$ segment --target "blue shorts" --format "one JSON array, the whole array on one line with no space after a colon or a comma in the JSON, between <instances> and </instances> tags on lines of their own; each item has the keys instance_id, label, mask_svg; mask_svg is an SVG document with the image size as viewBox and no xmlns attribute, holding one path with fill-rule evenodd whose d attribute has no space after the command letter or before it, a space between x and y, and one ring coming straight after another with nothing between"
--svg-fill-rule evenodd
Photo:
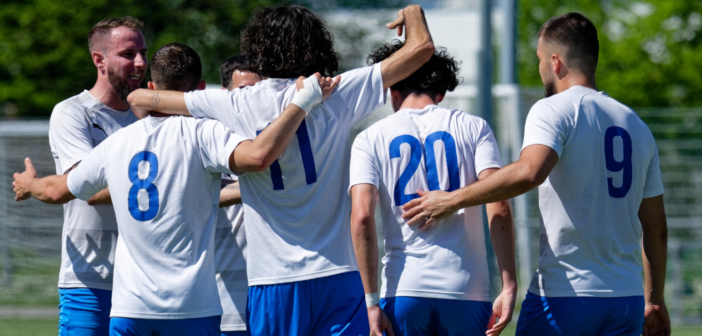
<instances>
[{"instance_id":1,"label":"blue shorts","mask_svg":"<svg viewBox=\"0 0 702 336\"><path fill-rule=\"evenodd\" d=\"M113 317L110 324L110 336L189 336L220 336L220 330L221 316L210 316L210 317L183 319L144 319Z\"/></svg>"},{"instance_id":2,"label":"blue shorts","mask_svg":"<svg viewBox=\"0 0 702 336\"><path fill-rule=\"evenodd\" d=\"M261 285L249 287L247 309L248 330L250 335L263 336L294 335L367 336L370 332L363 288L359 273L355 271L314 279L296 282L271 285Z\"/></svg>"},{"instance_id":3,"label":"blue shorts","mask_svg":"<svg viewBox=\"0 0 702 336\"><path fill-rule=\"evenodd\" d=\"M570 336L587 335L607 336L612 335L641 335L644 321L644 312L645 304L643 296L616 297L609 298L595 297L544 297L528 292L522 306L517 326L516 336L541 335L545 336L554 335L566 335Z\"/></svg>"},{"instance_id":4,"label":"blue shorts","mask_svg":"<svg viewBox=\"0 0 702 336\"><path fill-rule=\"evenodd\" d=\"M105 336L109 335L111 300L112 291L107 290L84 288L61 288L58 290L60 299L59 306L59 336Z\"/></svg>"},{"instance_id":5,"label":"blue shorts","mask_svg":"<svg viewBox=\"0 0 702 336\"><path fill-rule=\"evenodd\" d=\"M380 306L388 316L392 324L393 331L397 335L451 335L484 336L486 332L489 319L491 315L492 306L490 302L412 297L392 297L380 299Z\"/></svg>"},{"instance_id":6,"label":"blue shorts","mask_svg":"<svg viewBox=\"0 0 702 336\"><path fill-rule=\"evenodd\" d=\"M221 331L221 335L219 336L246 336L248 335L247 331Z\"/></svg>"}]
</instances>

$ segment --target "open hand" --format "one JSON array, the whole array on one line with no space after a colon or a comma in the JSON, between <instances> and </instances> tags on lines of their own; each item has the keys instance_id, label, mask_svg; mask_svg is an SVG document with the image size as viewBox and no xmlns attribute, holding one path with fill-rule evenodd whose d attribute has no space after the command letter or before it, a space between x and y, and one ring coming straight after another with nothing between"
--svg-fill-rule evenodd
<instances>
[{"instance_id":1,"label":"open hand","mask_svg":"<svg viewBox=\"0 0 702 336\"><path fill-rule=\"evenodd\" d=\"M26 158L24 162L25 164L25 171L22 173L14 173L13 176L14 180L12 184L16 195L15 198L16 201L20 201L25 200L31 197L31 193L29 191L29 186L37 177L36 171L32 164L30 159Z\"/></svg>"},{"instance_id":2,"label":"open hand","mask_svg":"<svg viewBox=\"0 0 702 336\"><path fill-rule=\"evenodd\" d=\"M451 205L451 193L437 190L428 192L422 191L417 191L421 197L410 201L402 207L405 212L402 216L407 222L408 226L422 223L419 227L420 231L432 228L440 220L449 216L455 211Z\"/></svg>"},{"instance_id":3,"label":"open hand","mask_svg":"<svg viewBox=\"0 0 702 336\"><path fill-rule=\"evenodd\" d=\"M368 313L370 328L371 331L370 336L383 336L384 331L386 336L395 336L389 318L381 308L377 305L368 308Z\"/></svg>"},{"instance_id":4,"label":"open hand","mask_svg":"<svg viewBox=\"0 0 702 336\"><path fill-rule=\"evenodd\" d=\"M389 23L385 26L389 29L397 29L397 36L402 36L403 32L403 28L405 23L404 13L404 9L402 9L398 11L395 21Z\"/></svg>"},{"instance_id":5,"label":"open hand","mask_svg":"<svg viewBox=\"0 0 702 336\"><path fill-rule=\"evenodd\" d=\"M643 336L671 336L671 331L670 318L666 307L664 303L660 304L647 303L645 308L644 315Z\"/></svg>"},{"instance_id":6,"label":"open hand","mask_svg":"<svg viewBox=\"0 0 702 336\"><path fill-rule=\"evenodd\" d=\"M340 74L333 78L329 77L322 77L320 73L316 73L312 75L317 78L318 82L323 94L322 99L324 100L329 97L334 89L339 85L341 78ZM306 77L300 76L296 81L296 86L298 92L305 87L303 81Z\"/></svg>"},{"instance_id":7,"label":"open hand","mask_svg":"<svg viewBox=\"0 0 702 336\"><path fill-rule=\"evenodd\" d=\"M500 334L509 323L511 321L516 299L516 290L503 290L501 294L496 299L493 305L491 316L488 323L488 329L485 335L492 336L496 336ZM496 322L499 317L499 322Z\"/></svg>"}]
</instances>

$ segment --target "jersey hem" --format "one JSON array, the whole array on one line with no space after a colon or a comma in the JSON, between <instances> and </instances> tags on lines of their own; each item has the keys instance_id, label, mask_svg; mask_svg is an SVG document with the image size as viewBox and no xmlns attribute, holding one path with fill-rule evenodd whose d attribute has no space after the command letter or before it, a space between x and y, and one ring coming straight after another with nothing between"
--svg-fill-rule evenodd
<instances>
[{"instance_id":1,"label":"jersey hem","mask_svg":"<svg viewBox=\"0 0 702 336\"><path fill-rule=\"evenodd\" d=\"M218 316L222 315L223 311L221 309L217 310L213 310L201 312L183 313L151 313L139 312L117 311L113 309L112 310L109 317L144 319L145 317L150 319L161 320L188 319L209 317L214 316Z\"/></svg>"},{"instance_id":2,"label":"jersey hem","mask_svg":"<svg viewBox=\"0 0 702 336\"><path fill-rule=\"evenodd\" d=\"M61 289L85 288L99 289L112 291L114 285L110 284L88 283L66 284L68 283L58 283L58 288Z\"/></svg>"},{"instance_id":3,"label":"jersey hem","mask_svg":"<svg viewBox=\"0 0 702 336\"><path fill-rule=\"evenodd\" d=\"M281 277L274 279L267 278L250 280L249 282L249 286L271 285L302 281L315 279L339 274L344 273L357 271L357 268L346 266L348 267L337 268L319 271L295 276Z\"/></svg>"},{"instance_id":4,"label":"jersey hem","mask_svg":"<svg viewBox=\"0 0 702 336\"><path fill-rule=\"evenodd\" d=\"M491 302L491 298L489 294L469 294L459 293L443 292L439 292L416 290L400 290L392 292L381 292L381 298L398 297L416 297L440 299L461 300L465 300L487 302Z\"/></svg>"},{"instance_id":5,"label":"jersey hem","mask_svg":"<svg viewBox=\"0 0 702 336\"><path fill-rule=\"evenodd\" d=\"M246 331L246 325L244 324L236 324L234 325L222 325L220 326L220 330L225 332L230 331Z\"/></svg>"},{"instance_id":6,"label":"jersey hem","mask_svg":"<svg viewBox=\"0 0 702 336\"><path fill-rule=\"evenodd\" d=\"M640 296L644 295L643 289L637 290L591 290L569 291L544 291L537 288L530 287L528 290L532 294L544 297L604 297L602 298L611 297L617 297Z\"/></svg>"}]
</instances>

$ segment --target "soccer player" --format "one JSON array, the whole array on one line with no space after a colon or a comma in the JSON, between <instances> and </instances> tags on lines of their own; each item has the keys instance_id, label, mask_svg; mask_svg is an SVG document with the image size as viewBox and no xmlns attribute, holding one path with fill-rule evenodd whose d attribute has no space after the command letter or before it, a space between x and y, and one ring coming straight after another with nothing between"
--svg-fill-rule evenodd
<instances>
[{"instance_id":1,"label":"soccer player","mask_svg":"<svg viewBox=\"0 0 702 336\"><path fill-rule=\"evenodd\" d=\"M221 325L222 336L246 336L246 307L248 288L245 257L246 249L246 242L244 220L238 176L225 174L222 177L222 189L220 201L220 207L231 201L232 205L219 209L215 239L215 269L217 276L217 283L223 311ZM254 85L261 80L261 76L253 72L253 68L248 59L245 55L236 55L226 60L220 68L223 89L231 90L237 88Z\"/></svg>"},{"instance_id":2,"label":"soccer player","mask_svg":"<svg viewBox=\"0 0 702 336\"><path fill-rule=\"evenodd\" d=\"M224 62L220 68L220 75L223 89L232 90L236 88L241 88L254 85L263 79L255 70L254 65L248 57L242 53L229 58Z\"/></svg>"},{"instance_id":3,"label":"soccer player","mask_svg":"<svg viewBox=\"0 0 702 336\"><path fill-rule=\"evenodd\" d=\"M304 88L297 93L281 116L253 141L233 133L221 123L211 120L197 120L180 116L164 118L155 114L117 132L88 154L80 165L68 174L37 179L30 161L26 159L27 171L22 174L15 174L15 189L18 200L34 197L42 201L64 202L76 197L86 200L109 185L120 233L116 251L114 290L111 318L110 335L219 335L221 308L215 280L214 261L214 238L221 174L263 170L276 159L294 136L295 131L311 108L322 100L323 91L329 95L335 84L324 78L318 86L315 76L304 81ZM173 43L158 49L152 60L152 77L154 81L148 87L184 91L204 88L199 57L195 51L184 45ZM296 87L301 88L304 80L298 79Z\"/></svg>"},{"instance_id":4,"label":"soccer player","mask_svg":"<svg viewBox=\"0 0 702 336\"><path fill-rule=\"evenodd\" d=\"M527 118L520 160L501 169L485 179L452 192L432 191L404 205L407 223L433 222L446 217L458 209L512 198L538 186L541 221L541 239L539 265L522 306L516 335L641 335L670 335L670 322L663 296L666 262L667 227L663 202L663 191L656 144L648 127L631 109L597 90L595 78L599 47L596 28L589 19L578 13L568 13L550 19L540 28L537 52L540 74L548 96L533 106Z\"/></svg>"},{"instance_id":5,"label":"soccer player","mask_svg":"<svg viewBox=\"0 0 702 336\"><path fill-rule=\"evenodd\" d=\"M137 121L126 100L128 94L142 84L148 63L146 56L146 44L142 31L143 23L133 17L127 17L106 19L94 25L88 36L88 45L97 73L97 80L94 87L57 104L52 113L50 122L49 139L57 174L65 174L79 165L86 155L108 137L120 129ZM64 204L64 223L62 235L61 267L59 274L59 335L108 335L115 250L118 235L114 210L110 202L109 190L98 193L91 201L76 199Z\"/></svg>"},{"instance_id":6,"label":"soccer player","mask_svg":"<svg viewBox=\"0 0 702 336\"><path fill-rule=\"evenodd\" d=\"M458 84L458 63L443 49L437 49L430 60L409 77L390 87L392 107L397 113L378 122L358 135L353 145L350 168L350 193L352 200L351 231L357 260L365 290L372 335L420 335L486 335L498 335L511 319L517 290L512 216L507 201L491 203L486 206L491 236L503 281L503 290L494 307L495 313L491 314L489 274L481 207L466 208L430 227L406 225L401 206L418 196L414 190L455 190L492 174L501 166L499 149L489 125L483 120L460 111L437 107L448 91L453 91ZM378 294L377 264L378 256L374 215L378 191L383 224L385 250L382 289ZM388 58L404 45L396 41L381 47L368 57L369 63L378 63ZM495 325L495 317L501 318Z\"/></svg>"},{"instance_id":7,"label":"soccer player","mask_svg":"<svg viewBox=\"0 0 702 336\"><path fill-rule=\"evenodd\" d=\"M350 203L344 192L348 185L348 172L351 127L384 103L386 89L414 72L432 56L434 48L421 7L414 5L401 10L389 28L406 28L406 45L389 58L376 65L343 73L338 89L301 123L295 140L267 171L256 173L248 173L240 177L241 191L246 221L248 293L247 316L251 335L316 335L334 333L341 335L369 334L362 283L354 257L349 228ZM136 90L129 98L138 114L153 110L170 113L191 114L196 117L220 120L235 132L253 138L279 116L292 97L295 77L316 72L329 76L338 69L338 55L334 52L332 37L319 17L302 6L261 8L242 34L242 50L256 65L256 71L266 79L254 86L230 91L220 90L197 91L185 94L178 92ZM152 107L150 102L157 93L160 100L158 107Z\"/></svg>"}]
</instances>

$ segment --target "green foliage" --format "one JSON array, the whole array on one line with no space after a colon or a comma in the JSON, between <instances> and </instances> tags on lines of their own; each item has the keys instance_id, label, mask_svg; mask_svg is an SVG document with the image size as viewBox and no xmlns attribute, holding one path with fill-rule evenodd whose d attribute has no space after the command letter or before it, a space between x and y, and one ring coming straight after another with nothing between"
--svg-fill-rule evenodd
<instances>
[{"instance_id":1,"label":"green foliage","mask_svg":"<svg viewBox=\"0 0 702 336\"><path fill-rule=\"evenodd\" d=\"M573 11L582 13L592 20L598 29L600 45L600 55L597 76L598 89L603 90L613 97L630 106L702 106L702 0L646 0L642 1L620 0L566 0L562 1L542 0L521 0L518 9L518 71L520 83L527 86L541 85L536 56L536 34L543 23L551 17Z\"/></svg>"},{"instance_id":2,"label":"green foliage","mask_svg":"<svg viewBox=\"0 0 702 336\"><path fill-rule=\"evenodd\" d=\"M219 83L218 68L225 59L239 52L240 32L257 7L286 2L276 0L38 0L3 0L0 4L0 117L4 111L5 116L47 117L56 103L93 86L96 78L96 72L87 47L87 34L94 24L105 18L131 15L145 22L145 33L150 57L158 47L171 42L185 43L197 50L202 59L205 79L210 83Z\"/></svg>"}]
</instances>

